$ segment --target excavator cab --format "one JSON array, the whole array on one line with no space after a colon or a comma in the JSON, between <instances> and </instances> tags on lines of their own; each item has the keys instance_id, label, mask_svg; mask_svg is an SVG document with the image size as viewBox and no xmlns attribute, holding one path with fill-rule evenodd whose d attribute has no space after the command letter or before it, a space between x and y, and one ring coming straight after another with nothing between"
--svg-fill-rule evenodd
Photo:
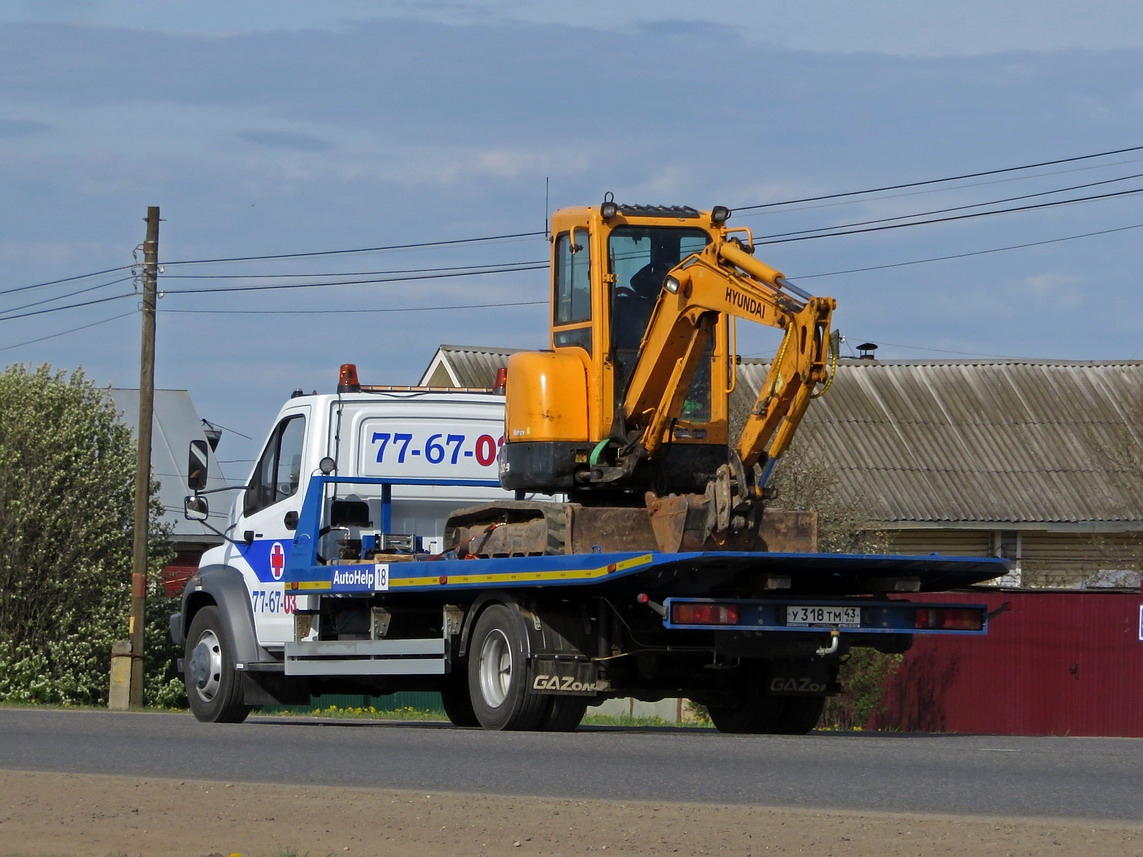
<instances>
[{"instance_id":1,"label":"excavator cab","mask_svg":"<svg viewBox=\"0 0 1143 857\"><path fill-rule=\"evenodd\" d=\"M639 348L666 277L684 258L703 249L711 240L710 235L702 229L671 226L637 226L623 225L610 230L607 239L608 267L612 280L610 307L610 341L613 358L615 405L620 406L639 354ZM704 379L688 397L682 418L709 419L709 363L704 361L699 370Z\"/></svg>"}]
</instances>

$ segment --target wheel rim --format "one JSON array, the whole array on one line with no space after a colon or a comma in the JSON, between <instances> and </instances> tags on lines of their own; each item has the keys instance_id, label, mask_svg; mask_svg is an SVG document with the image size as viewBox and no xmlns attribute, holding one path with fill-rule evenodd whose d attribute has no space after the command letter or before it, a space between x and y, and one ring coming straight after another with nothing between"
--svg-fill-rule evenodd
<instances>
[{"instance_id":1,"label":"wheel rim","mask_svg":"<svg viewBox=\"0 0 1143 857\"><path fill-rule=\"evenodd\" d=\"M191 683L200 697L207 702L212 701L218 692L221 680L222 666L222 651L219 639L213 631L208 629L201 634L197 643L192 651L190 659L190 671Z\"/></svg>"},{"instance_id":2,"label":"wheel rim","mask_svg":"<svg viewBox=\"0 0 1143 857\"><path fill-rule=\"evenodd\" d=\"M512 677L511 651L506 635L499 629L493 629L484 639L480 652L479 675L481 695L490 708L496 708L503 704L508 695Z\"/></svg>"}]
</instances>

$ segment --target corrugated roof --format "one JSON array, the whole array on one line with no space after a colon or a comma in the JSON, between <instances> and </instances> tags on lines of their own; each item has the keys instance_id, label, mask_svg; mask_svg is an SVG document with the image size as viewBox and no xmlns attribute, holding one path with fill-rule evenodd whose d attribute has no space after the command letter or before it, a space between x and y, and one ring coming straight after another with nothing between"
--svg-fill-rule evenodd
<instances>
[{"instance_id":1,"label":"corrugated roof","mask_svg":"<svg viewBox=\"0 0 1143 857\"><path fill-rule=\"evenodd\" d=\"M872 519L894 523L987 523L1139 526L1143 519L1143 474L1138 469L1143 457L1143 427L1139 423L1143 399L1143 362L890 362L843 360L830 391L810 406L794 443L815 445L840 474L839 490L859 499ZM749 361L741 369L746 385L757 389L765 375L766 363Z\"/></svg>"},{"instance_id":2,"label":"corrugated roof","mask_svg":"<svg viewBox=\"0 0 1143 857\"><path fill-rule=\"evenodd\" d=\"M428 385L439 383L439 379L432 378L442 363L447 367L448 373L456 387L493 387L497 369L506 366L507 356L520 349L503 349L442 345L436 354L418 383Z\"/></svg>"},{"instance_id":3,"label":"corrugated roof","mask_svg":"<svg viewBox=\"0 0 1143 857\"><path fill-rule=\"evenodd\" d=\"M794 443L814 445L839 474L838 490L858 500L871 519L892 524L962 525L1049 524L1065 527L1108 526L1132 529L1143 527L1143 474L1137 470L1143 455L1143 361L1108 362L994 361L896 361L842 360L829 393L811 404ZM450 366L459 385L488 386L511 350L443 345L430 370L442 359ZM740 369L739 404L760 387L769 363L746 359Z\"/></svg>"}]
</instances>

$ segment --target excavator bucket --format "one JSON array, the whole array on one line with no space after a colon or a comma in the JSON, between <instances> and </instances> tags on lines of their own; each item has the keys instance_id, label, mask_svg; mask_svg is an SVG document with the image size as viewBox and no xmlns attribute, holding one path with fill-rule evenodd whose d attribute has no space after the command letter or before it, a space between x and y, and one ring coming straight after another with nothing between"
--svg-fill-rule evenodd
<instances>
[{"instance_id":1,"label":"excavator bucket","mask_svg":"<svg viewBox=\"0 0 1143 857\"><path fill-rule=\"evenodd\" d=\"M647 511L659 550L663 552L728 551L753 551L795 553L811 553L817 551L817 512L765 510L757 527L734 531L717 529L717 513L713 508L715 501L708 495L691 494L660 497L648 492L646 496Z\"/></svg>"}]
</instances>

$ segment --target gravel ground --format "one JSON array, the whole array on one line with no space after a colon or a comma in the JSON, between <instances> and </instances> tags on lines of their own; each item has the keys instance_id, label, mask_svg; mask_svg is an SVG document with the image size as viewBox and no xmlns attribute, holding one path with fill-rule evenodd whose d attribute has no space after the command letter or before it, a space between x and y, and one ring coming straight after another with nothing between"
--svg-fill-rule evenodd
<instances>
[{"instance_id":1,"label":"gravel ground","mask_svg":"<svg viewBox=\"0 0 1143 857\"><path fill-rule=\"evenodd\" d=\"M13 771L0 774L0 855L53 855L57 857L143 856L200 857L240 855L247 857L374 855L381 857L459 857L466 855L508 855L558 857L604 852L628 855L730 855L813 854L819 857L935 857L970 854L976 857L1050 857L1054 855L1143 855L1143 823L839 812L816 809L785 810L762 807L577 800L286 785L262 785Z\"/></svg>"}]
</instances>

